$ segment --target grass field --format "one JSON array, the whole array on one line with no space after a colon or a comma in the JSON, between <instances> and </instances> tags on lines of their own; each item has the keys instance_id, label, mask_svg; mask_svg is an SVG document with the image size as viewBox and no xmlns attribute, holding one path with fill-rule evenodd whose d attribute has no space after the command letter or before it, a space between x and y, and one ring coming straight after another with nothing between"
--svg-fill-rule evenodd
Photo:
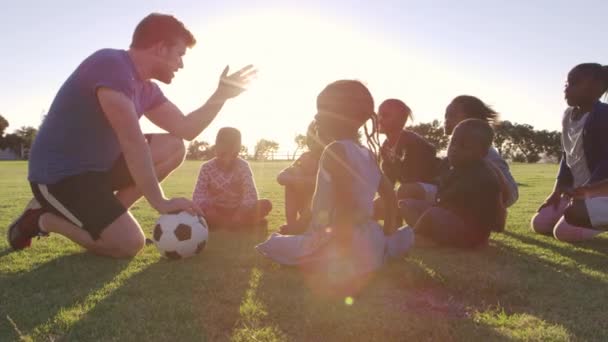
<instances>
[{"instance_id":1,"label":"grass field","mask_svg":"<svg viewBox=\"0 0 608 342\"><path fill-rule=\"evenodd\" d=\"M148 247L133 260L110 260L88 254L58 235L34 241L32 249L10 254L5 239L0 240L0 341L24 340L47 341L90 341L147 340L151 341L230 340L272 341L277 340L313 341L391 340L482 341L505 340L561 341L574 340L608 341L608 322L606 318L608 274L606 259L608 243L604 237L576 246L558 242L549 237L534 235L528 229L529 219L551 188L556 167L552 165L513 165L513 173L520 184L520 200L510 211L508 228L505 233L494 235L488 247L477 251L461 251L450 249L414 249L408 257L390 263L375 275L364 290L352 299L324 297L311 289L298 269L280 267L260 257L252 248L283 222L282 191L273 178L285 163L253 163L260 195L272 199L276 207L269 219L269 231L248 233L212 232L207 249L196 258L174 262L161 259L154 247ZM7 226L20 212L30 196L25 162L1 162L0 167L0 233L5 234ZM188 161L163 184L169 196L190 196L200 164ZM157 215L143 200L132 209L149 234Z\"/></svg>"}]
</instances>

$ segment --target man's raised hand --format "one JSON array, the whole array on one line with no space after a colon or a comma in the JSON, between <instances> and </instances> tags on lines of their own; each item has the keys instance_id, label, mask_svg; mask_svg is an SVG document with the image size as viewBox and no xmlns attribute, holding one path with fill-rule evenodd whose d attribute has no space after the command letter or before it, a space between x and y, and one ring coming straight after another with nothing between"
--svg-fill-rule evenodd
<instances>
[{"instance_id":1,"label":"man's raised hand","mask_svg":"<svg viewBox=\"0 0 608 342\"><path fill-rule=\"evenodd\" d=\"M257 69L253 65L249 65L229 75L229 65L224 69L220 77L219 84L216 93L219 97L225 100L236 97L246 90L249 84L257 75Z\"/></svg>"}]
</instances>

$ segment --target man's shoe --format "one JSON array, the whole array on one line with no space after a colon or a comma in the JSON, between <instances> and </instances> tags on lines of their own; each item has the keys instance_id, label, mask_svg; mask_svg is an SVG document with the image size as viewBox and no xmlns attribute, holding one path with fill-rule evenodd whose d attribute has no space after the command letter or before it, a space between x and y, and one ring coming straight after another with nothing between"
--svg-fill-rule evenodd
<instances>
[{"instance_id":1,"label":"man's shoe","mask_svg":"<svg viewBox=\"0 0 608 342\"><path fill-rule=\"evenodd\" d=\"M48 233L42 232L39 226L39 219L42 214L45 213L36 199L32 199L28 204L20 217L15 220L8 228L7 237L10 246L15 250L20 250L30 246L32 238L38 236L48 236Z\"/></svg>"}]
</instances>

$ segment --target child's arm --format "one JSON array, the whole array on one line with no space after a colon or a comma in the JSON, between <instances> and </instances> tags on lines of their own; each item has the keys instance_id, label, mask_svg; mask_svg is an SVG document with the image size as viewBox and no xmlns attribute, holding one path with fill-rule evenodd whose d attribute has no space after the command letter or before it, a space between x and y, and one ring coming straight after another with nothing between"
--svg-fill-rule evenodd
<instances>
[{"instance_id":1,"label":"child's arm","mask_svg":"<svg viewBox=\"0 0 608 342\"><path fill-rule=\"evenodd\" d=\"M493 163L486 161L486 165L492 170L498 182L501 195L502 205L503 207L510 200L511 196L511 191L508 185L508 183L503 173Z\"/></svg>"},{"instance_id":2,"label":"child's arm","mask_svg":"<svg viewBox=\"0 0 608 342\"><path fill-rule=\"evenodd\" d=\"M316 172L311 168L316 168L316 162L308 154L303 154L298 160L288 167L282 170L277 177L277 182L283 186L292 185L296 186L300 185L305 186L314 186L316 179Z\"/></svg>"},{"instance_id":3,"label":"child's arm","mask_svg":"<svg viewBox=\"0 0 608 342\"><path fill-rule=\"evenodd\" d=\"M393 185L387 177L383 175L381 181L379 185L378 192L383 203L384 207L384 232L386 236L390 235L396 231L398 227L397 217L398 213L397 201Z\"/></svg>"},{"instance_id":4,"label":"child's arm","mask_svg":"<svg viewBox=\"0 0 608 342\"><path fill-rule=\"evenodd\" d=\"M241 208L251 208L256 205L258 200L258 196L257 189L254 182L252 170L247 162L242 168L242 193Z\"/></svg>"},{"instance_id":5,"label":"child's arm","mask_svg":"<svg viewBox=\"0 0 608 342\"><path fill-rule=\"evenodd\" d=\"M200 170L199 174L193 193L193 202L200 208L204 210L210 206L210 198L208 190L208 185L209 179L206 170L203 165Z\"/></svg>"}]
</instances>

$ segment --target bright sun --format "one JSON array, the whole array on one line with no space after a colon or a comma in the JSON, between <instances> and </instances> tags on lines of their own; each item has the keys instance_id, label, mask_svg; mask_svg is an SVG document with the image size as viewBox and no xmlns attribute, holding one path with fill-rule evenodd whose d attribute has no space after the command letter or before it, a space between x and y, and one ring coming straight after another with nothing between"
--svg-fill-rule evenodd
<instances>
[{"instance_id":1,"label":"bright sun","mask_svg":"<svg viewBox=\"0 0 608 342\"><path fill-rule=\"evenodd\" d=\"M406 57L400 50L381 41L376 41L358 31L356 27L338 24L327 18L304 14L265 12L221 19L195 31L198 42L196 47L185 56L185 70L178 73L173 85L163 88L169 97L186 112L195 108L215 89L218 75L226 64L230 65L233 71L248 64L254 64L259 70L259 75L248 91L228 104L209 128L200 136L200 140L212 142L218 129L224 126L233 126L242 130L244 143L251 149L257 140L262 138L274 140L280 143L280 150L286 153L294 148L294 138L296 134L303 133L315 113L315 98L324 86L330 82L342 78L359 79L368 85L378 104L384 96L399 97L414 89L428 73L420 62L414 61L412 56ZM402 73L407 73L408 84L404 84Z\"/></svg>"}]
</instances>

